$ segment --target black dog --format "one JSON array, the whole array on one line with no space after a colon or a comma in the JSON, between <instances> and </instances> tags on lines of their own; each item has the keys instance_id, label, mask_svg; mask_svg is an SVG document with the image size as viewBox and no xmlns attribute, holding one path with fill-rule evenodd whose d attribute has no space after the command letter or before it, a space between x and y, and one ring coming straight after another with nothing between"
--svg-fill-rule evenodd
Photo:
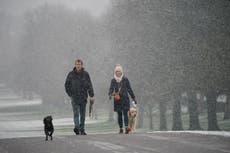
<instances>
[{"instance_id":1,"label":"black dog","mask_svg":"<svg viewBox=\"0 0 230 153\"><path fill-rule=\"evenodd\" d=\"M52 136L52 135L54 131L54 129L52 121L53 120L52 116L48 116L43 119L44 127L44 131L46 136L46 140L45 138L46 142L48 140L48 136L50 136L51 140L53 139Z\"/></svg>"}]
</instances>

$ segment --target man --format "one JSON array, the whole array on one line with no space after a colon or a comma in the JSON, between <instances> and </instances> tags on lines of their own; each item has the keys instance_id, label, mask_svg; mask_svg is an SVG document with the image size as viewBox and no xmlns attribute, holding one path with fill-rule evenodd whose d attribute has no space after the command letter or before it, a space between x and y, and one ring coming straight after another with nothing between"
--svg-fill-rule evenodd
<instances>
[{"instance_id":1,"label":"man","mask_svg":"<svg viewBox=\"0 0 230 153\"><path fill-rule=\"evenodd\" d=\"M65 84L65 88L66 92L71 99L72 106L74 115L74 124L75 126L74 131L76 135L80 135L79 134L83 135L87 135L85 131L85 117L86 107L88 95L89 95L89 99L91 104L93 104L94 98L93 100L94 94L93 88L89 74L84 69L82 60L79 59L75 61L75 66L73 70L74 71L69 72L68 76L67 76ZM79 114L80 116L80 123L79 120Z\"/></svg>"}]
</instances>

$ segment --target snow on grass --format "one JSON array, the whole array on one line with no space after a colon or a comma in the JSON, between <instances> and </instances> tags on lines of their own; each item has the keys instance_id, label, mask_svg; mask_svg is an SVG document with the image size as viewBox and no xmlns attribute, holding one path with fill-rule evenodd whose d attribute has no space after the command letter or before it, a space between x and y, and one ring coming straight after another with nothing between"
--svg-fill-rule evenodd
<instances>
[{"instance_id":1,"label":"snow on grass","mask_svg":"<svg viewBox=\"0 0 230 153\"><path fill-rule=\"evenodd\" d=\"M6 100L0 100L0 108L14 107L23 106L29 106L36 105L40 105L42 104L42 100L41 99L27 100L22 100L16 99L18 100L12 100L14 101L10 100L12 101Z\"/></svg>"},{"instance_id":2,"label":"snow on grass","mask_svg":"<svg viewBox=\"0 0 230 153\"><path fill-rule=\"evenodd\" d=\"M35 129L43 127L43 119L40 120L33 120L17 121L4 121L0 122L0 129L3 130L8 130L10 126L10 130L28 130ZM69 126L67 125L73 126L73 118L62 118L58 119L54 119L53 122L53 123L55 127L60 126ZM92 124L100 122L104 122L101 120L90 120L86 119L86 124Z\"/></svg>"},{"instance_id":3,"label":"snow on grass","mask_svg":"<svg viewBox=\"0 0 230 153\"><path fill-rule=\"evenodd\" d=\"M2 93L1 91L0 96L0 100L3 100L1 101L6 100L16 100L20 98L19 96L14 94L8 93Z\"/></svg>"},{"instance_id":4,"label":"snow on grass","mask_svg":"<svg viewBox=\"0 0 230 153\"><path fill-rule=\"evenodd\" d=\"M160 131L146 132L149 133L192 133L197 134L208 135L212 135L221 136L230 137L230 131L192 131L187 130L183 131Z\"/></svg>"},{"instance_id":5,"label":"snow on grass","mask_svg":"<svg viewBox=\"0 0 230 153\"><path fill-rule=\"evenodd\" d=\"M13 121L9 121L11 120L5 121L1 121L0 124L0 139L6 138L23 137L29 137L40 136L44 135L43 129L44 125L43 122L43 118L40 120L23 120L17 121L19 120ZM72 129L74 126L73 122L73 118L61 118L55 119L54 117L53 121L55 132L58 135L72 135L73 133ZM86 118L86 124L87 126L90 124L106 122L103 120L91 120L88 118ZM67 128L67 131L64 130ZM72 128L71 129L71 130L68 129Z\"/></svg>"}]
</instances>

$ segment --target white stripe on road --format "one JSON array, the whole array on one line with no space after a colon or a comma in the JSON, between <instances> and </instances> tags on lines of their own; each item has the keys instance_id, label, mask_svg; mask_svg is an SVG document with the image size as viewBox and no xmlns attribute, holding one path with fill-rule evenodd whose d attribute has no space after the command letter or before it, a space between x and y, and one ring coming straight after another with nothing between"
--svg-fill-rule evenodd
<instances>
[{"instance_id":1,"label":"white stripe on road","mask_svg":"<svg viewBox=\"0 0 230 153\"><path fill-rule=\"evenodd\" d=\"M153 148L145 147L147 146L143 147L139 145L134 147L130 146L129 148L125 148L124 146L114 144L106 142L98 141L94 141L90 142L87 142L91 144L92 144L97 147L103 150L107 150L114 153L140 153L136 151L133 151L137 149L142 150L142 153L145 153L145 151L149 152L160 153L160 152Z\"/></svg>"},{"instance_id":2,"label":"white stripe on road","mask_svg":"<svg viewBox=\"0 0 230 153\"><path fill-rule=\"evenodd\" d=\"M125 149L123 146L117 145L111 143L99 141L98 141L89 142L95 146L100 148L104 150L111 150L109 151L116 150L121 150Z\"/></svg>"}]
</instances>

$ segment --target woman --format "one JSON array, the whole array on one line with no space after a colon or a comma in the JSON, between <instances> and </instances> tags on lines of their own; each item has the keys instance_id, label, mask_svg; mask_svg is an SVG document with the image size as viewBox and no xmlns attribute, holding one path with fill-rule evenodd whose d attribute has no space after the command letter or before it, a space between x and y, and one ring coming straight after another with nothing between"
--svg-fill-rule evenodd
<instances>
[{"instance_id":1,"label":"woman","mask_svg":"<svg viewBox=\"0 0 230 153\"><path fill-rule=\"evenodd\" d=\"M118 116L118 122L120 129L119 133L122 134L123 132L123 116L124 118L125 132L127 135L130 131L130 129L128 126L128 112L130 108L130 102L128 94L129 94L135 103L136 104L135 96L130 85L128 78L124 76L122 66L118 64L117 64L114 71L114 78L111 80L111 84L109 90L109 98L111 99L113 95L114 97L114 111L117 112Z\"/></svg>"}]
</instances>

